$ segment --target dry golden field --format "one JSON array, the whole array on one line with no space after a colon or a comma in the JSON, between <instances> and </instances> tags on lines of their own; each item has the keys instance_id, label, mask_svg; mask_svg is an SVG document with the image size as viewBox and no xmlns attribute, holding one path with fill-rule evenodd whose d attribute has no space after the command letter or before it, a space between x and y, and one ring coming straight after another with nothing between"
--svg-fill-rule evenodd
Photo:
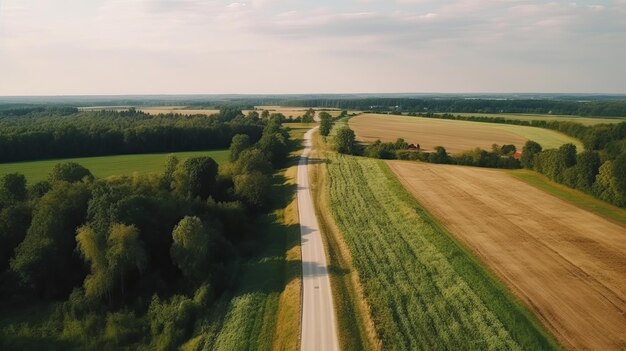
<instances>
[{"instance_id":1,"label":"dry golden field","mask_svg":"<svg viewBox=\"0 0 626 351\"><path fill-rule=\"evenodd\" d=\"M193 115L200 114L209 115L219 113L219 110L213 109L187 109L180 107L171 107L167 108L158 107L154 108L142 108L138 110L153 115L173 113L176 114L189 115Z\"/></svg>"},{"instance_id":2,"label":"dry golden field","mask_svg":"<svg viewBox=\"0 0 626 351\"><path fill-rule=\"evenodd\" d=\"M620 123L626 121L626 117L589 117L566 115L536 114L522 114L506 113L496 114L474 113L452 113L454 116L459 115L467 117L472 116L483 116L493 118L502 118L516 120L521 120L530 121L535 120L558 121L563 121L574 122L586 125L605 124Z\"/></svg>"},{"instance_id":3,"label":"dry golden field","mask_svg":"<svg viewBox=\"0 0 626 351\"><path fill-rule=\"evenodd\" d=\"M563 134L550 130L532 127L501 124L448 120L414 117L405 117L370 114L365 114L349 119L349 126L354 130L359 141L372 142L378 139L385 141L394 141L398 138L403 138L409 143L419 143L422 149L428 151L437 146L444 146L448 152L455 153L465 151L479 147L487 150L491 149L492 144L514 144L520 151L527 139L533 140L541 144L545 148L556 148L563 144L571 142L578 146L578 150L583 150L582 144L578 141Z\"/></svg>"},{"instance_id":4,"label":"dry golden field","mask_svg":"<svg viewBox=\"0 0 626 351\"><path fill-rule=\"evenodd\" d=\"M537 189L501 171L476 168L397 161L389 161L389 166L409 192L461 242L473 251L529 307L566 348L601 350L626 350L626 227L605 219Z\"/></svg>"}]
</instances>

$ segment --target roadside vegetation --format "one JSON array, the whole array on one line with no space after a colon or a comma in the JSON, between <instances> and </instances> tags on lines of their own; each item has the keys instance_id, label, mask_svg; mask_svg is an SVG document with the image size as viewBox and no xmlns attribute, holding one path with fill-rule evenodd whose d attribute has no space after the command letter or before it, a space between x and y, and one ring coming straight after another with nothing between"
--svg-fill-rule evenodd
<instances>
[{"instance_id":1,"label":"roadside vegetation","mask_svg":"<svg viewBox=\"0 0 626 351\"><path fill-rule=\"evenodd\" d=\"M297 332L284 321L298 315L299 294L293 283L298 258L291 248L297 244L290 206L294 190L280 170L289 160L289 154L297 145L277 119L255 119L244 122L253 132L233 139L248 139L248 143L232 143L230 165L220 167L211 157L193 157L182 161L174 156L169 157L160 172L155 174L97 178L86 168L74 162L59 163L45 181L27 185L24 175L16 173L4 175L0 181L0 233L2 244L0 260L0 348L4 350L21 349L85 349L218 350L246 349L252 346L263 349L294 348Z\"/></svg>"}]
</instances>

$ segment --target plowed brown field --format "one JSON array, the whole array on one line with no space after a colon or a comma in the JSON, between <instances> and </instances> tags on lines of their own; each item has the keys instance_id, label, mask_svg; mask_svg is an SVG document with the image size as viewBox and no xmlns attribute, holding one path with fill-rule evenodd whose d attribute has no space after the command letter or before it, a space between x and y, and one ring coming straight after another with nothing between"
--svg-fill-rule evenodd
<instances>
[{"instance_id":1,"label":"plowed brown field","mask_svg":"<svg viewBox=\"0 0 626 351\"><path fill-rule=\"evenodd\" d=\"M389 165L409 192L459 240L479 256L536 315L566 348L601 350L626 350L626 227L614 223L543 192L500 171L466 167L425 164L412 162L390 161Z\"/></svg>"}]
</instances>

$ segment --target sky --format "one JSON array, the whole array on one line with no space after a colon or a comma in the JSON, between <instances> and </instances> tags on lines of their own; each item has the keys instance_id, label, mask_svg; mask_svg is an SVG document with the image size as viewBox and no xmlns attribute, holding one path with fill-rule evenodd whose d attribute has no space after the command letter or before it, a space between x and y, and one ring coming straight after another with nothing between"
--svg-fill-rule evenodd
<instances>
[{"instance_id":1,"label":"sky","mask_svg":"<svg viewBox=\"0 0 626 351\"><path fill-rule=\"evenodd\" d=\"M216 0L0 0L0 95L213 94L360 93L458 93L499 92L626 93L626 0L601 1L462 0L242 0L238 2Z\"/></svg>"}]
</instances>

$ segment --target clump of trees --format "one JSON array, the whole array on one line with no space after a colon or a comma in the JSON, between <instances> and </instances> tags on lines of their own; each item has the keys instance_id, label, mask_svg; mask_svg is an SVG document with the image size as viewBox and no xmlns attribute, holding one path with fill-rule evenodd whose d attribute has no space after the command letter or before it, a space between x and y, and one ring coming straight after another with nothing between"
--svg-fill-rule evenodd
<instances>
[{"instance_id":1,"label":"clump of trees","mask_svg":"<svg viewBox=\"0 0 626 351\"><path fill-rule=\"evenodd\" d=\"M359 151L359 147L356 141L356 136L353 130L346 126L337 130L333 140L334 147L337 152L344 154L357 154Z\"/></svg>"},{"instance_id":2,"label":"clump of trees","mask_svg":"<svg viewBox=\"0 0 626 351\"><path fill-rule=\"evenodd\" d=\"M322 136L328 136L333 126L333 119L332 117L329 113L325 112L321 112L319 117L320 119L320 125L319 129Z\"/></svg>"},{"instance_id":3,"label":"clump of trees","mask_svg":"<svg viewBox=\"0 0 626 351\"><path fill-rule=\"evenodd\" d=\"M210 157L192 158L180 163L174 155L168 159L161 174L125 176L96 180L86 168L74 163L61 163L55 167L45 184L28 185L22 174L7 174L0 179L0 298L3 302L21 304L45 301L64 301L50 317L51 328L44 332L31 330L50 338L61 338L80 341L92 348L118 348L130 345L135 349L177 349L190 334L201 316L210 315L214 300L229 293L241 258L254 253L258 234L255 225L272 207L272 177L276 169L283 166L293 145L278 119L262 120L263 131L256 142L247 134L234 135L231 145L231 165L222 168ZM0 341L2 348L17 347L22 340L18 336Z\"/></svg>"},{"instance_id":4,"label":"clump of trees","mask_svg":"<svg viewBox=\"0 0 626 351\"><path fill-rule=\"evenodd\" d=\"M314 122L315 112L312 108L310 108L302 115L301 120L302 123L312 123Z\"/></svg>"},{"instance_id":5,"label":"clump of trees","mask_svg":"<svg viewBox=\"0 0 626 351\"><path fill-rule=\"evenodd\" d=\"M588 150L578 153L574 144L566 144L557 149L542 150L541 146L535 142L529 140L524 147L522 157L522 164L526 168L535 170L545 175L554 181L585 192L618 206L626 207L626 154L624 151L612 159L611 152Z\"/></svg>"}]
</instances>

